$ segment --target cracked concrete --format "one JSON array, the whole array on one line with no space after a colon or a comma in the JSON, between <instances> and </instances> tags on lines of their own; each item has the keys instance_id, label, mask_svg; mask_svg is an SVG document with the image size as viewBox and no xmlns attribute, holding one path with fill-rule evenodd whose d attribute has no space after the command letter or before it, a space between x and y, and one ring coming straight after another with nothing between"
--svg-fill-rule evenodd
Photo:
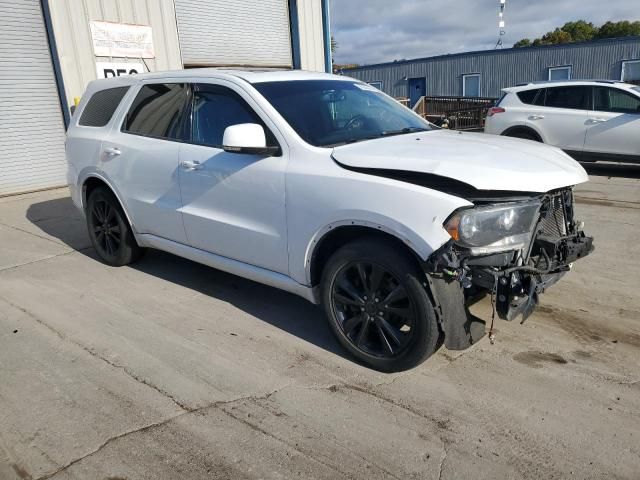
<instances>
[{"instance_id":1,"label":"cracked concrete","mask_svg":"<svg viewBox=\"0 0 640 480\"><path fill-rule=\"evenodd\" d=\"M418 369L391 375L371 371L351 361L333 339L320 311L302 299L159 252L151 252L137 265L120 269L108 268L94 259L82 221L63 190L0 199L0 479L221 479L286 478L493 479L636 478L640 463L638 373L640 365L640 304L635 292L640 268L640 248L637 244L639 180L597 177L580 194L589 200L577 209L596 238L597 251L542 298L542 308L523 326L498 321L495 346L484 340L464 353L442 350ZM486 301L473 306L475 314L488 319L490 308Z\"/></svg>"}]
</instances>

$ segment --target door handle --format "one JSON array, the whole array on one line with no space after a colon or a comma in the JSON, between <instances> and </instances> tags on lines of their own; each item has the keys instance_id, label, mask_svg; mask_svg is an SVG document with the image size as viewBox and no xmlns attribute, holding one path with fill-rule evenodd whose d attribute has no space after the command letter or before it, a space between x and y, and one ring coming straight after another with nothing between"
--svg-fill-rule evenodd
<instances>
[{"instance_id":1,"label":"door handle","mask_svg":"<svg viewBox=\"0 0 640 480\"><path fill-rule=\"evenodd\" d=\"M542 115L532 115L527 118L530 120L540 120L546 118Z\"/></svg>"},{"instance_id":2,"label":"door handle","mask_svg":"<svg viewBox=\"0 0 640 480\"><path fill-rule=\"evenodd\" d=\"M188 171L198 170L202 168L204 166L198 161L193 160L195 161L182 161L181 163L181 167Z\"/></svg>"},{"instance_id":3,"label":"door handle","mask_svg":"<svg viewBox=\"0 0 640 480\"><path fill-rule=\"evenodd\" d=\"M603 123L607 121L607 119L601 118L591 118L587 120L588 125L589 124L594 124Z\"/></svg>"},{"instance_id":4,"label":"door handle","mask_svg":"<svg viewBox=\"0 0 640 480\"><path fill-rule=\"evenodd\" d=\"M121 154L121 152L118 148L114 147L109 147L104 149L104 153L108 156L110 157L114 157L117 156Z\"/></svg>"}]
</instances>

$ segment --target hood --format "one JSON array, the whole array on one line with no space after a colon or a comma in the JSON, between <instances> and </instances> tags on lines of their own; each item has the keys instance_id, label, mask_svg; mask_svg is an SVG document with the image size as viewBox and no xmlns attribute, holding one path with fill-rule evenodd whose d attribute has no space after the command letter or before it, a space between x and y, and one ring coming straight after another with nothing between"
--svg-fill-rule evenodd
<instances>
[{"instance_id":1,"label":"hood","mask_svg":"<svg viewBox=\"0 0 640 480\"><path fill-rule=\"evenodd\" d=\"M400 135L355 143L334 148L332 157L339 163L355 169L380 170L426 173L463 182L479 190L490 190L520 192L545 192L586 182L589 178L581 165L559 149L531 141L478 133L457 132L446 130L436 130L422 133Z\"/></svg>"}]
</instances>

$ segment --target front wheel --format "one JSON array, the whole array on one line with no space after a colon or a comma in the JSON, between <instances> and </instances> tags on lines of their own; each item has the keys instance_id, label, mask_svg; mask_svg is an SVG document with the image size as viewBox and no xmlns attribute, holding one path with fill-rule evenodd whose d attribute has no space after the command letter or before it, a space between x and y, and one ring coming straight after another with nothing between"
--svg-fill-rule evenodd
<instances>
[{"instance_id":1,"label":"front wheel","mask_svg":"<svg viewBox=\"0 0 640 480\"><path fill-rule=\"evenodd\" d=\"M332 256L324 270L322 281L322 301L331 327L341 344L355 357L372 368L387 372L407 370L421 363L434 353L437 347L439 331L432 304L421 282L423 276L410 255L400 250L395 243L373 239L364 239L345 245Z\"/></svg>"}]
</instances>

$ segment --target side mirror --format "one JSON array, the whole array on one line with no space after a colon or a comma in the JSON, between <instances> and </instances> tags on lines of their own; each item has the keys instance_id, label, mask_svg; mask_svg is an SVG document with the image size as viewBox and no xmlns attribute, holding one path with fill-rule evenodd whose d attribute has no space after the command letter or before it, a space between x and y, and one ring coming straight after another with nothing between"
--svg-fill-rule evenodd
<instances>
[{"instance_id":1,"label":"side mirror","mask_svg":"<svg viewBox=\"0 0 640 480\"><path fill-rule=\"evenodd\" d=\"M276 155L279 151L279 147L273 146L267 146L264 128L258 124L247 123L245 124L239 124L230 126L225 129L223 137L223 149L227 152L234 153L257 154Z\"/></svg>"}]
</instances>

